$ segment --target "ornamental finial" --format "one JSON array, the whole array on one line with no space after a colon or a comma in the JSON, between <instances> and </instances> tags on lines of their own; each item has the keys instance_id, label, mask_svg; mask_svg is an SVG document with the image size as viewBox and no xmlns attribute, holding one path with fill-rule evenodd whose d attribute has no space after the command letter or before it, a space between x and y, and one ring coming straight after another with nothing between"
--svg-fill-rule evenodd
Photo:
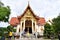
<instances>
[{"instance_id":1,"label":"ornamental finial","mask_svg":"<svg viewBox=\"0 0 60 40\"><path fill-rule=\"evenodd\" d=\"M28 7L29 5L29 0L28 1Z\"/></svg>"}]
</instances>

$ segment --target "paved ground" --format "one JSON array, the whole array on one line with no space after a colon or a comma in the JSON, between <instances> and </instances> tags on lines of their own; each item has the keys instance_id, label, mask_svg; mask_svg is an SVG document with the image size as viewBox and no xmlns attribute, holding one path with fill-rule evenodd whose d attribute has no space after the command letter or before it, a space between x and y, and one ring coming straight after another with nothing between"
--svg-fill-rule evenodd
<instances>
[{"instance_id":1,"label":"paved ground","mask_svg":"<svg viewBox=\"0 0 60 40\"><path fill-rule=\"evenodd\" d=\"M15 40L50 40L52 39L48 39L38 38L40 39L36 38L22 38L16 39L15 37ZM55 39L53 40L57 40L59 39Z\"/></svg>"},{"instance_id":2,"label":"paved ground","mask_svg":"<svg viewBox=\"0 0 60 40\"><path fill-rule=\"evenodd\" d=\"M52 39L48 39L38 38L40 39L36 38L22 38L16 39L15 37L15 40L50 40ZM57 40L59 39L55 39L53 40ZM5 39L8 40L8 39L9 38ZM13 38L12 40L14 40Z\"/></svg>"}]
</instances>

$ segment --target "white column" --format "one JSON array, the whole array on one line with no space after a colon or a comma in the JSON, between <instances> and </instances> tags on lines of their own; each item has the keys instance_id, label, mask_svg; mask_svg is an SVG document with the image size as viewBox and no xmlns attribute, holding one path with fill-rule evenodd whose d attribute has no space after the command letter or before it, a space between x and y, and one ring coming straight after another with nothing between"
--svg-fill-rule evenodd
<instances>
[{"instance_id":1,"label":"white column","mask_svg":"<svg viewBox=\"0 0 60 40\"><path fill-rule=\"evenodd\" d=\"M20 27L20 31L22 31L22 20L20 24L21 26Z\"/></svg>"},{"instance_id":2,"label":"white column","mask_svg":"<svg viewBox=\"0 0 60 40\"><path fill-rule=\"evenodd\" d=\"M22 29L22 20L21 22L20 25L21 23L20 30L20 37L21 39Z\"/></svg>"},{"instance_id":3,"label":"white column","mask_svg":"<svg viewBox=\"0 0 60 40\"><path fill-rule=\"evenodd\" d=\"M35 20L35 33L36 31L36 25L37 25Z\"/></svg>"},{"instance_id":4,"label":"white column","mask_svg":"<svg viewBox=\"0 0 60 40\"><path fill-rule=\"evenodd\" d=\"M33 25L33 19L32 22L32 34L34 32Z\"/></svg>"},{"instance_id":5,"label":"white column","mask_svg":"<svg viewBox=\"0 0 60 40\"><path fill-rule=\"evenodd\" d=\"M20 25L18 24L17 26L16 33L19 33L19 29Z\"/></svg>"},{"instance_id":6,"label":"white column","mask_svg":"<svg viewBox=\"0 0 60 40\"><path fill-rule=\"evenodd\" d=\"M25 28L25 19L24 21L23 32Z\"/></svg>"}]
</instances>

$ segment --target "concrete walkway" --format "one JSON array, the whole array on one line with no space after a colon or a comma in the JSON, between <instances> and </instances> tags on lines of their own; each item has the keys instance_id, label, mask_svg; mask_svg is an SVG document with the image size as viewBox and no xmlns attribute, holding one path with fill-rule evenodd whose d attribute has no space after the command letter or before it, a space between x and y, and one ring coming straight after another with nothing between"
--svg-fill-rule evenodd
<instances>
[{"instance_id":1,"label":"concrete walkway","mask_svg":"<svg viewBox=\"0 0 60 40\"><path fill-rule=\"evenodd\" d=\"M48 39L38 38L22 38L16 39L15 37L15 40L50 40L52 39ZM53 40L57 40L59 39L55 39Z\"/></svg>"}]
</instances>

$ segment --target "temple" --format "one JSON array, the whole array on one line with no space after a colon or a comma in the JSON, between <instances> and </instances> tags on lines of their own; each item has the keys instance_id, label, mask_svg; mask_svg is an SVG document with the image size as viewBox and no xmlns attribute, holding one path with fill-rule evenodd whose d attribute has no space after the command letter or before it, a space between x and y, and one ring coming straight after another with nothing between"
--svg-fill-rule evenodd
<instances>
[{"instance_id":1,"label":"temple","mask_svg":"<svg viewBox=\"0 0 60 40\"><path fill-rule=\"evenodd\" d=\"M33 34L37 32L39 32L40 35L43 35L44 30L45 20L43 17L36 16L30 6L29 4L25 10L22 15L16 17L12 17L9 23L11 23L9 24L15 27L16 27L16 32L17 34L23 32L27 33L28 31L29 34Z\"/></svg>"}]
</instances>

